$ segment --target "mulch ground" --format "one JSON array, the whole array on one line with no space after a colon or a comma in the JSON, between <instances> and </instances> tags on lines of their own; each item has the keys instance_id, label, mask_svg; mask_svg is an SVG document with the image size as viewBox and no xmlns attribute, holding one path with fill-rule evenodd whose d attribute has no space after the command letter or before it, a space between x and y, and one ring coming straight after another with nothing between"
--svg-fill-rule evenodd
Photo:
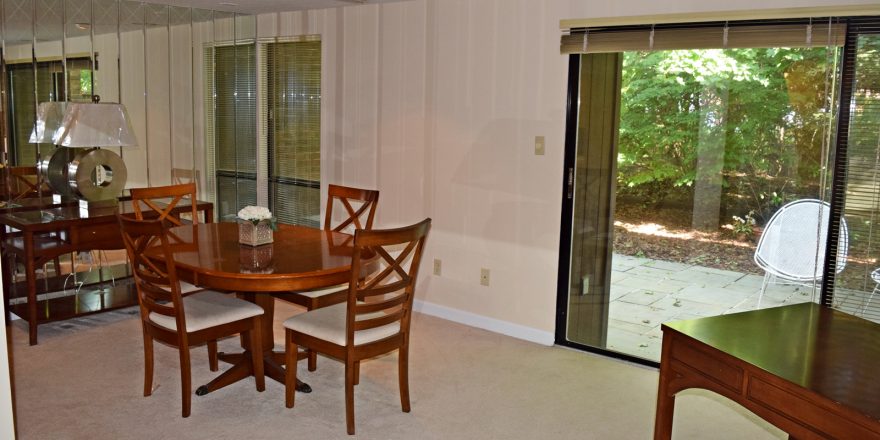
<instances>
[{"instance_id":1,"label":"mulch ground","mask_svg":"<svg viewBox=\"0 0 880 440\"><path fill-rule=\"evenodd\" d=\"M615 216L614 241L614 251L621 254L696 265L734 271L763 275L763 271L756 266L753 259L757 236L747 237L735 237L731 230L720 228L716 231L696 231L691 226L691 212L687 210L649 208L638 205L617 205Z\"/></svg>"}]
</instances>

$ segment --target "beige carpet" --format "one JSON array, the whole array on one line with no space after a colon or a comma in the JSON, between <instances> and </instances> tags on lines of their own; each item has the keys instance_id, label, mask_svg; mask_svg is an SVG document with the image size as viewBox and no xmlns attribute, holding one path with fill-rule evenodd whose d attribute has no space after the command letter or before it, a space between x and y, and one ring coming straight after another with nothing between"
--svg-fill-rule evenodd
<instances>
[{"instance_id":1,"label":"beige carpet","mask_svg":"<svg viewBox=\"0 0 880 440\"><path fill-rule=\"evenodd\" d=\"M414 316L411 363L411 414L400 412L395 354L362 364L360 385L355 388L355 410L358 439L649 439L652 434L657 371L567 349L545 347L423 315ZM151 397L141 396L143 368L138 318L127 312L83 323L58 323L42 327L40 345L29 348L21 320L12 329L18 431L20 439L308 439L349 438L345 434L342 367L338 362L320 358L318 371L309 374L302 364L299 375L315 389L312 394L298 394L296 408L284 408L282 385L269 379L265 393L256 392L252 378L203 397L193 396L192 416L187 419L180 418L179 368L175 349L157 346L156 389ZM783 434L729 401L710 393L688 391L677 399L674 438L750 439L784 438ZM211 380L205 348L194 349L193 387ZM275 322L299 310L279 302ZM225 340L220 349L235 350L237 340ZM276 326L276 341L283 341L283 333Z\"/></svg>"}]
</instances>

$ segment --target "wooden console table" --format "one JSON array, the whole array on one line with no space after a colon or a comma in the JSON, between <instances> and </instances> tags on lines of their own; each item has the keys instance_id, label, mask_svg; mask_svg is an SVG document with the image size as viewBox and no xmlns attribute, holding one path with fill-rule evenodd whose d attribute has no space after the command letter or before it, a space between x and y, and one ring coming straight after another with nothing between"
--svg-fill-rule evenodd
<instances>
[{"instance_id":1,"label":"wooden console table","mask_svg":"<svg viewBox=\"0 0 880 440\"><path fill-rule=\"evenodd\" d=\"M28 321L30 345L37 344L37 327L39 323L57 320L47 313L39 313L43 307L37 307L35 268L61 255L79 251L119 249L124 248L116 217L116 212L133 213L132 201L122 199L117 207L94 208L82 213L78 205L64 204L60 206L47 204L44 210L38 206L23 210L0 210L0 243L4 257L10 253L22 258L25 264L27 308L21 317ZM11 269L4 263L3 276L4 304L9 305L11 286ZM208 202L197 201L197 210L204 212L206 221L213 222L213 205ZM136 304L136 295L127 295L127 301L109 301L108 306L96 311ZM187 212L191 207L185 201L174 208L176 212ZM5 226L16 229L21 232L7 234ZM55 232L56 237L47 237L50 232Z\"/></svg>"},{"instance_id":2,"label":"wooden console table","mask_svg":"<svg viewBox=\"0 0 880 440\"><path fill-rule=\"evenodd\" d=\"M654 439L669 439L671 435L675 394L690 387L707 389L733 400L796 438L829 438L880 439L880 325L813 303L795 305L664 324L659 386L654 435Z\"/></svg>"}]
</instances>

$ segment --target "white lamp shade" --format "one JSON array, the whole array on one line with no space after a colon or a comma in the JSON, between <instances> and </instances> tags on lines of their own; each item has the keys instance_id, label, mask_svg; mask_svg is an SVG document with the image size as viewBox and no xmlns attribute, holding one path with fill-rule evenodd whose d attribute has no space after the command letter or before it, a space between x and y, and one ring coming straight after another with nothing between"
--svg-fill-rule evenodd
<instances>
[{"instance_id":1,"label":"white lamp shade","mask_svg":"<svg viewBox=\"0 0 880 440\"><path fill-rule=\"evenodd\" d=\"M55 133L61 124L67 107L67 102L44 102L39 104L36 122L29 139L29 143L54 143L53 138Z\"/></svg>"},{"instance_id":2,"label":"white lamp shade","mask_svg":"<svg viewBox=\"0 0 880 440\"><path fill-rule=\"evenodd\" d=\"M117 147L136 146L137 142L126 109L122 104L114 103L79 103L69 102L62 123L53 137L53 143L65 147Z\"/></svg>"}]
</instances>

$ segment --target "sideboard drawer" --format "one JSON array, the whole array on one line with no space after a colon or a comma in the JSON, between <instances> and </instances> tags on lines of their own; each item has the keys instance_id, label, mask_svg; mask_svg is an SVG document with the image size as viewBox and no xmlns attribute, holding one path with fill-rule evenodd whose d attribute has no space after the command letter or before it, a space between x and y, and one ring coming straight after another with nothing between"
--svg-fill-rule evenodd
<instances>
[{"instance_id":1,"label":"sideboard drawer","mask_svg":"<svg viewBox=\"0 0 880 440\"><path fill-rule=\"evenodd\" d=\"M79 227L76 236L72 238L74 241L73 245L84 246L90 249L118 249L123 247L121 234L118 225L114 223L98 223Z\"/></svg>"}]
</instances>

